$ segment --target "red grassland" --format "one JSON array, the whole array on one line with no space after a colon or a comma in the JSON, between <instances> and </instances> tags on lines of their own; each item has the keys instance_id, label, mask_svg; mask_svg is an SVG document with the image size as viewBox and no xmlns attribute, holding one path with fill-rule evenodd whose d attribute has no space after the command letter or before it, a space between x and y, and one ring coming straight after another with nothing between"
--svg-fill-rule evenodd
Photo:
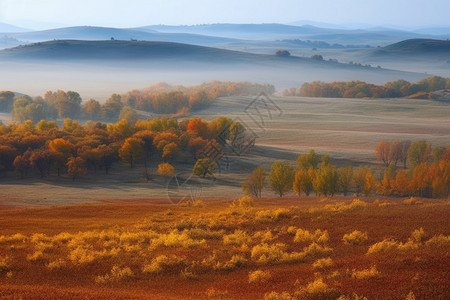
<instances>
[{"instance_id":1,"label":"red grassland","mask_svg":"<svg viewBox=\"0 0 450 300\"><path fill-rule=\"evenodd\" d=\"M271 292L288 292L291 297L314 299L331 299L354 294L372 299L405 299L410 292L418 299L450 299L450 238L450 203L446 200L383 198L362 198L358 201L348 197L336 197L324 199L310 197L306 198L268 198L246 202L215 200L198 201L185 206L149 203L144 201L31 208L1 207L0 215L0 298L13 299L69 298L186 299L262 299ZM267 278L254 278L249 282L249 274L259 269L268 274ZM362 238L349 237L350 244L343 241L343 235L360 230ZM314 244L315 250L304 250Z\"/></svg>"}]
</instances>

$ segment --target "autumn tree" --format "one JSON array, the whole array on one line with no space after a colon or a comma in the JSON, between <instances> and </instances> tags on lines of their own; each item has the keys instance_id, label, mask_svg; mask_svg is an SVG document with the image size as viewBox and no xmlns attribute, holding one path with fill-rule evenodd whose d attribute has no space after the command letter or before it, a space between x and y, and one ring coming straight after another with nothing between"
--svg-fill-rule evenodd
<instances>
[{"instance_id":1,"label":"autumn tree","mask_svg":"<svg viewBox=\"0 0 450 300\"><path fill-rule=\"evenodd\" d=\"M366 183L366 179L367 175L370 171L369 167L367 166L358 166L360 167L356 168L353 174L353 182L354 188L356 193L359 194L365 190Z\"/></svg>"},{"instance_id":2,"label":"autumn tree","mask_svg":"<svg viewBox=\"0 0 450 300\"><path fill-rule=\"evenodd\" d=\"M193 168L193 174L194 174L203 178L207 176L209 176L214 177L214 173L216 169L217 164L216 163L213 159L207 158L203 158L197 160Z\"/></svg>"},{"instance_id":3,"label":"autumn tree","mask_svg":"<svg viewBox=\"0 0 450 300\"><path fill-rule=\"evenodd\" d=\"M247 176L242 184L242 188L244 193L248 195L251 195L257 198L261 198L261 193L265 183L266 173L264 168L260 166L253 170L251 174L247 175Z\"/></svg>"},{"instance_id":4,"label":"autumn tree","mask_svg":"<svg viewBox=\"0 0 450 300\"><path fill-rule=\"evenodd\" d=\"M41 178L49 175L51 168L52 164L54 163L55 155L49 150L45 148L42 148L37 150L33 151L30 157L30 163L32 167L36 169L39 173Z\"/></svg>"},{"instance_id":5,"label":"autumn tree","mask_svg":"<svg viewBox=\"0 0 450 300\"><path fill-rule=\"evenodd\" d=\"M301 169L308 170L311 166L313 169L317 169L317 166L319 162L319 157L314 150L310 150L308 154L302 154L297 157L297 166L299 170Z\"/></svg>"},{"instance_id":6,"label":"autumn tree","mask_svg":"<svg viewBox=\"0 0 450 300\"><path fill-rule=\"evenodd\" d=\"M121 101L121 96L117 94L112 94L111 97L106 100L106 102L101 105L101 116L104 120L113 121L117 121L119 117L121 111L123 107L123 105Z\"/></svg>"},{"instance_id":7,"label":"autumn tree","mask_svg":"<svg viewBox=\"0 0 450 300\"><path fill-rule=\"evenodd\" d=\"M60 176L60 172L62 168L66 167L67 161L70 156L72 156L74 149L74 145L68 140L67 140L60 138L56 138L58 139L51 140L48 145L49 149L53 154L55 166L56 167L58 176Z\"/></svg>"},{"instance_id":8,"label":"autumn tree","mask_svg":"<svg viewBox=\"0 0 450 300\"><path fill-rule=\"evenodd\" d=\"M32 153L31 149L29 149L21 155L17 155L13 163L15 169L22 179L26 177L30 168L31 168L30 159Z\"/></svg>"},{"instance_id":9,"label":"autumn tree","mask_svg":"<svg viewBox=\"0 0 450 300\"><path fill-rule=\"evenodd\" d=\"M75 181L75 179L84 175L87 173L87 168L86 168L84 159L80 157L74 157L72 156L68 159L67 164L67 172L69 176L71 176L73 181Z\"/></svg>"},{"instance_id":10,"label":"autumn tree","mask_svg":"<svg viewBox=\"0 0 450 300\"><path fill-rule=\"evenodd\" d=\"M386 167L389 166L393 158L391 154L390 145L388 142L384 141L380 141L375 151L375 155L378 161L382 161Z\"/></svg>"},{"instance_id":11,"label":"autumn tree","mask_svg":"<svg viewBox=\"0 0 450 300\"><path fill-rule=\"evenodd\" d=\"M143 144L142 140L136 138L130 137L131 138L127 138L119 150L118 154L121 159L126 162L129 163L131 168L132 168L134 163L139 160L144 158L144 153Z\"/></svg>"},{"instance_id":12,"label":"autumn tree","mask_svg":"<svg viewBox=\"0 0 450 300\"><path fill-rule=\"evenodd\" d=\"M395 184L396 168L394 164L390 164L387 168L386 167L383 173L383 177L378 187L378 192L381 194L386 195L384 196L390 195L394 192Z\"/></svg>"},{"instance_id":13,"label":"autumn tree","mask_svg":"<svg viewBox=\"0 0 450 300\"><path fill-rule=\"evenodd\" d=\"M286 163L282 162L274 162L271 167L271 171L269 177L269 182L272 190L276 193L281 197L287 192L291 190L293 186L294 174L294 168Z\"/></svg>"},{"instance_id":14,"label":"autumn tree","mask_svg":"<svg viewBox=\"0 0 450 300\"><path fill-rule=\"evenodd\" d=\"M99 102L95 99L91 99L89 100L83 104L82 109L82 114L85 119L92 120L99 120L101 116L100 115L101 106Z\"/></svg>"},{"instance_id":15,"label":"autumn tree","mask_svg":"<svg viewBox=\"0 0 450 300\"><path fill-rule=\"evenodd\" d=\"M162 158L164 161L168 161L173 159L177 154L179 151L178 145L176 143L172 142L164 146L162 154Z\"/></svg>"},{"instance_id":16,"label":"autumn tree","mask_svg":"<svg viewBox=\"0 0 450 300\"><path fill-rule=\"evenodd\" d=\"M172 177L174 173L174 168L171 164L167 163L162 163L158 164L158 171L157 169L158 174L164 176L168 177Z\"/></svg>"},{"instance_id":17,"label":"autumn tree","mask_svg":"<svg viewBox=\"0 0 450 300\"><path fill-rule=\"evenodd\" d=\"M295 173L293 184L293 191L298 195L305 194L307 197L313 190L313 180L316 176L316 172L318 172L311 166L310 165L309 169L303 169L303 168L296 172Z\"/></svg>"},{"instance_id":18,"label":"autumn tree","mask_svg":"<svg viewBox=\"0 0 450 300\"><path fill-rule=\"evenodd\" d=\"M138 115L136 111L136 110L129 106L124 106L121 110L119 114L119 120L120 120L124 119L128 121L129 124L134 125L138 119Z\"/></svg>"}]
</instances>

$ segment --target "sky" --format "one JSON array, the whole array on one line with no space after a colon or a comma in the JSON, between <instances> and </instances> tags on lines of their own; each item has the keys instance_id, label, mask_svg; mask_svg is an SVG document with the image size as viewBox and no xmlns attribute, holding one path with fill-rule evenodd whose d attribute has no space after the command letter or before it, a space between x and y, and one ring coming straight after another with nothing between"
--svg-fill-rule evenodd
<instances>
[{"instance_id":1,"label":"sky","mask_svg":"<svg viewBox=\"0 0 450 300\"><path fill-rule=\"evenodd\" d=\"M289 23L304 20L334 24L363 24L375 26L388 26L402 28L412 28L442 26L450 26L450 0L292 0L111 0L0 0L0 22L31 29L45 29L57 27L86 25L93 26L118 27L122 28L161 24L172 25L189 25L219 23Z\"/></svg>"}]
</instances>

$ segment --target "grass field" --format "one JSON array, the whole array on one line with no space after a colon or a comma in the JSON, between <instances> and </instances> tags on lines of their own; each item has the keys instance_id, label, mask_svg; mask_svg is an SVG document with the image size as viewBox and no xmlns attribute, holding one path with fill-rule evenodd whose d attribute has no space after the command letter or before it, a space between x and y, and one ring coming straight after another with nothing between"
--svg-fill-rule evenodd
<instances>
[{"instance_id":1,"label":"grass field","mask_svg":"<svg viewBox=\"0 0 450 300\"><path fill-rule=\"evenodd\" d=\"M33 208L1 208L0 216L0 297L8 299L53 299L57 298L134 299L264 299L281 299L282 294L301 299L333 299L341 296L350 297L356 295L370 299L406 299L407 295L422 299L449 299L449 295L450 205L446 200L371 198L354 199L349 197L310 198L269 198L254 201L208 200L195 202L188 206L139 202L76 205Z\"/></svg>"}]
</instances>

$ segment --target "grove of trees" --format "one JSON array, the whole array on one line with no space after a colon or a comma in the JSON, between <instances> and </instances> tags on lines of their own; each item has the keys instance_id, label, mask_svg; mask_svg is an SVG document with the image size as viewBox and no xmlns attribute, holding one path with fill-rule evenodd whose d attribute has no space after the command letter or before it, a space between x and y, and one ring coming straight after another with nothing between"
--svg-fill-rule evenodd
<instances>
[{"instance_id":1,"label":"grove of trees","mask_svg":"<svg viewBox=\"0 0 450 300\"><path fill-rule=\"evenodd\" d=\"M383 164L384 168L381 172L376 172L370 167L366 165L360 165L355 168L350 165L338 167L330 163L330 158L326 155L319 157L314 150L298 156L296 168L285 162L277 161L272 164L268 184L271 190L281 197L291 190L298 195L308 196L313 192L317 195L332 196L338 193L345 195L351 192L368 196L375 194L387 196L415 196L435 198L447 198L450 194L450 147L443 146L432 148L430 144L423 140L414 142L408 141L395 141L389 142L381 141L377 147L375 153L376 158ZM247 176L242 185L244 193L257 197L261 197L261 191L265 185L265 169L259 166L251 174Z\"/></svg>"},{"instance_id":2,"label":"grove of trees","mask_svg":"<svg viewBox=\"0 0 450 300\"><path fill-rule=\"evenodd\" d=\"M445 78L438 76L432 76L415 83L411 83L404 80L397 80L392 82L388 82L384 85L376 85L360 81L339 81L328 83L317 81L305 83L298 89L294 88L286 89L281 93L285 96L318 97L343 98L396 98L400 97L428 99L434 97L432 92L450 88L450 78Z\"/></svg>"},{"instance_id":3,"label":"grove of trees","mask_svg":"<svg viewBox=\"0 0 450 300\"><path fill-rule=\"evenodd\" d=\"M193 167L193 173L203 177L214 177L217 165L214 157L206 157L202 151L207 144L219 149L227 143L231 144L231 131L238 126L238 122L226 117L220 117L209 122L198 118L189 118L179 121L174 118L161 117L148 120L139 120L131 125L125 118L115 123L107 124L99 122L88 121L83 125L77 121L66 118L61 127L54 121L41 120L36 124L29 120L22 123L13 123L9 125L0 125L0 177L47 177L52 173L58 176L67 175L73 180L89 173L96 173L99 169L108 174L114 163L121 161L133 168L137 165L144 166L146 179L149 180L148 168L153 168L155 173L166 176L173 174L177 161L191 162ZM246 134L244 129L238 134Z\"/></svg>"},{"instance_id":4,"label":"grove of trees","mask_svg":"<svg viewBox=\"0 0 450 300\"><path fill-rule=\"evenodd\" d=\"M64 118L111 122L125 119L132 124L137 120L137 110L162 114L185 114L192 110L203 108L210 104L218 97L231 96L240 96L257 95L262 92L272 95L275 90L273 86L268 84L259 84L247 82L228 82L213 81L199 85L189 87L181 86L172 86L165 83L159 83L142 90L132 90L122 95L112 94L103 104L93 98L83 102L79 93L72 91L47 91L44 96L32 98L26 95L17 96L9 91L0 92L0 112L11 113L14 121L21 122L28 120L36 123L43 119L48 120L64 119Z\"/></svg>"}]
</instances>

